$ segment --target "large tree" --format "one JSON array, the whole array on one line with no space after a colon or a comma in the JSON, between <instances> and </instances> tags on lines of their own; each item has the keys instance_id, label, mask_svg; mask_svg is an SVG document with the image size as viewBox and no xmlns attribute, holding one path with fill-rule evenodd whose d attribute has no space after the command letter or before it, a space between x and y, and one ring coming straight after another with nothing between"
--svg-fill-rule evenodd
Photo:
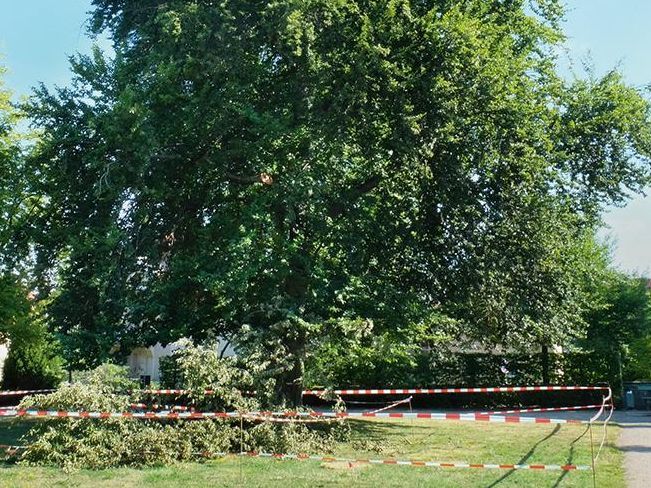
<instances>
[{"instance_id":1,"label":"large tree","mask_svg":"<svg viewBox=\"0 0 651 488\"><path fill-rule=\"evenodd\" d=\"M44 137L29 161L30 190L46 196L44 212L33 223L33 240L43 297L53 291L52 322L65 337L69 357L81 363L105 357L117 342L125 346L237 331L242 324L277 334L279 348L292 356L279 378L281 389L297 402L307 337L318 324L337 317L373 319L378 327L395 327L440 316L441 309L468 321L463 334L519 344L560 340L571 328L581 296L574 270L584 269L585 245L602 205L622 201L629 190L638 190L648 180L651 149L648 103L616 73L565 83L554 71L562 9L555 0L533 2L494 0L281 0L270 2L243 0L93 0L92 31L111 36L115 54L108 59L99 52L73 59L73 86L53 92L38 89L30 110Z\"/></svg>"}]
</instances>

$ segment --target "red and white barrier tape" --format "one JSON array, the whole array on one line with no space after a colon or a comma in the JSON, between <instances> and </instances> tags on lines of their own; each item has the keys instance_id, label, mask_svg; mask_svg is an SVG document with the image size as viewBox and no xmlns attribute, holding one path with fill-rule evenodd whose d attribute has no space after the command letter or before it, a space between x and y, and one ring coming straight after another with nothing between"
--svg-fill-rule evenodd
<instances>
[{"instance_id":1,"label":"red and white barrier tape","mask_svg":"<svg viewBox=\"0 0 651 488\"><path fill-rule=\"evenodd\" d=\"M461 393L494 393L548 391L607 390L607 386L501 386L496 387L454 388L421 388L395 389L391 388L371 389L357 389L317 390L303 390L302 395L321 395L327 392L342 395L383 395L406 394L438 394ZM152 395L186 395L192 393L192 390L180 389L148 389L131 392ZM0 391L0 396L15 396L42 393L50 393L56 391L55 389L43 389L41 390L30 390ZM206 389L202 394L213 395L217 393L214 389Z\"/></svg>"},{"instance_id":2,"label":"red and white barrier tape","mask_svg":"<svg viewBox=\"0 0 651 488\"><path fill-rule=\"evenodd\" d=\"M413 398L411 395L410 397L397 401L391 404L381 408L368 412L369 413L378 413L394 408L399 405L407 403L410 403Z\"/></svg>"},{"instance_id":3,"label":"red and white barrier tape","mask_svg":"<svg viewBox=\"0 0 651 488\"><path fill-rule=\"evenodd\" d=\"M482 414L495 415L526 413L546 412L559 411L569 411L584 410L597 409L601 407L601 404L597 404L593 405L572 406L558 407L527 408L507 410L499 410L493 411L481 412Z\"/></svg>"},{"instance_id":4,"label":"red and white barrier tape","mask_svg":"<svg viewBox=\"0 0 651 488\"><path fill-rule=\"evenodd\" d=\"M591 423L597 420L601 416L604 411L604 410L608 405L612 406L612 391L609 387L608 390L608 395L604 397L603 396L602 403L599 410L589 421L589 423Z\"/></svg>"},{"instance_id":5,"label":"red and white barrier tape","mask_svg":"<svg viewBox=\"0 0 651 488\"><path fill-rule=\"evenodd\" d=\"M143 403L136 403L129 405L131 409L145 410L149 409L154 410L160 410L183 411L193 411L194 407L185 406L181 405L165 405L153 404L151 405Z\"/></svg>"},{"instance_id":6,"label":"red and white barrier tape","mask_svg":"<svg viewBox=\"0 0 651 488\"><path fill-rule=\"evenodd\" d=\"M238 455L249 457L271 458L281 460L311 460L329 463L336 462L343 462L351 464L392 465L419 467L450 468L491 469L516 470L562 471L589 471L591 466L575 465L531 464L508 464L474 463L446 462L413 460L346 458L301 454L279 454L260 452L246 452ZM28 446L22 446L0 445L0 449L11 455L28 448ZM215 456L226 457L229 453L201 453L204 457Z\"/></svg>"},{"instance_id":7,"label":"red and white barrier tape","mask_svg":"<svg viewBox=\"0 0 651 488\"><path fill-rule=\"evenodd\" d=\"M591 427L594 422L599 419L604 412L606 408L610 409L607 417L603 423L603 433L601 442L596 455L593 460L593 463L597 461L606 440L607 436L607 429L608 423L612 417L614 412L614 405L612 402L612 390L608 387L608 395L603 397L601 405L599 411L587 422ZM591 442L592 444L592 437Z\"/></svg>"},{"instance_id":8,"label":"red and white barrier tape","mask_svg":"<svg viewBox=\"0 0 651 488\"><path fill-rule=\"evenodd\" d=\"M460 388L423 388L401 389L350 389L328 390L304 390L302 395L322 395L328 393L340 395L383 395L406 394L440 394L463 393L498 393L521 392L556 391L600 391L607 390L609 387L601 386L502 386L500 387L482 387Z\"/></svg>"},{"instance_id":9,"label":"red and white barrier tape","mask_svg":"<svg viewBox=\"0 0 651 488\"><path fill-rule=\"evenodd\" d=\"M242 417L243 418L250 420L262 422L281 423L319 423L338 422L345 419L339 418L298 418L278 417L264 416L252 414L243 414Z\"/></svg>"},{"instance_id":10,"label":"red and white barrier tape","mask_svg":"<svg viewBox=\"0 0 651 488\"><path fill-rule=\"evenodd\" d=\"M4 391L0 391L0 396L21 396L33 394L46 393L51 393L57 390L53 389L42 389L40 390L26 390Z\"/></svg>"},{"instance_id":11,"label":"red and white barrier tape","mask_svg":"<svg viewBox=\"0 0 651 488\"><path fill-rule=\"evenodd\" d=\"M516 470L564 471L589 471L591 466L575 465L525 464L508 464L474 463L448 462L409 460L383 459L363 459L343 458L327 456L321 456L302 454L278 454L259 452L241 453L242 456L268 458L272 458L282 460L311 460L330 463L331 462L337 462L382 465L395 465L419 467L452 468L491 469Z\"/></svg>"},{"instance_id":12,"label":"red and white barrier tape","mask_svg":"<svg viewBox=\"0 0 651 488\"><path fill-rule=\"evenodd\" d=\"M4 452L5 456L6 456L5 459L9 458L8 457L16 455L19 451L27 449L27 446L22 446L8 445L0 444L0 452Z\"/></svg>"},{"instance_id":13,"label":"red and white barrier tape","mask_svg":"<svg viewBox=\"0 0 651 488\"><path fill-rule=\"evenodd\" d=\"M559 424L585 424L590 422L581 420L489 415L478 413L450 413L428 412L342 412L298 412L294 411L282 412L175 412L101 412L34 410L19 409L21 410L0 410L0 417L37 417L60 418L118 418L183 420L190 419L238 418L247 415L263 418L267 417L304 418L345 418L418 419L481 422L512 423Z\"/></svg>"},{"instance_id":14,"label":"red and white barrier tape","mask_svg":"<svg viewBox=\"0 0 651 488\"><path fill-rule=\"evenodd\" d=\"M193 392L192 390L178 389L145 389L147 390L134 391L131 393L138 393L150 395L187 395ZM208 389L203 391L203 394L208 395L215 395L217 391Z\"/></svg>"}]
</instances>

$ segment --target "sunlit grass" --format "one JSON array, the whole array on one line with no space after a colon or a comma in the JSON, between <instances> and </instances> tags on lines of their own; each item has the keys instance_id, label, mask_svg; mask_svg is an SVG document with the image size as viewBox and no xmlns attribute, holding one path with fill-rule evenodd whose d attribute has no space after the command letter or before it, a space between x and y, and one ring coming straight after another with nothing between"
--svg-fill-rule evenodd
<instances>
[{"instance_id":1,"label":"sunlit grass","mask_svg":"<svg viewBox=\"0 0 651 488\"><path fill-rule=\"evenodd\" d=\"M467 486L534 487L592 487L592 472L541 472L389 466L335 465L310 460L300 461L232 457L222 459L150 469L118 469L64 473L61 469L5 465L0 471L0 487L180 487L186 488L216 486L232 487L247 486L255 487L376 486L435 486L439 488ZM387 458L476 463L535 464L591 464L589 437L582 425L517 424L513 425L415 420L381 421L352 421L353 431L352 441L338 445L335 455L349 458ZM597 482L600 487L624 487L621 453L613 446L619 429L612 427L606 444L597 464ZM4 421L0 425L0 438L3 443L15 443L15 436L24 433L24 424ZM601 438L601 427L596 427L594 432L597 445Z\"/></svg>"}]
</instances>

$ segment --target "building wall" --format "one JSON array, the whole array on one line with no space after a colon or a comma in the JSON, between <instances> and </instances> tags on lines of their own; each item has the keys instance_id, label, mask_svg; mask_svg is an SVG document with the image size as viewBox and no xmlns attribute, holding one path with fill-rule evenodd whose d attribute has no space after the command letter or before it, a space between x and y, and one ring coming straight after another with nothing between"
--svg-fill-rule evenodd
<instances>
[{"instance_id":1,"label":"building wall","mask_svg":"<svg viewBox=\"0 0 651 488\"><path fill-rule=\"evenodd\" d=\"M129 356L127 362L132 377L137 379L143 376L150 376L151 381L160 382L160 359L169 356L175 351L184 347L185 340L181 340L164 346L159 343L153 346L146 348L143 347L134 349ZM227 357L236 355L234 349L229 345L226 350L224 356ZM222 339L216 347L217 352L221 352L221 348L224 342Z\"/></svg>"},{"instance_id":2,"label":"building wall","mask_svg":"<svg viewBox=\"0 0 651 488\"><path fill-rule=\"evenodd\" d=\"M170 355L175 351L183 347L183 340L163 346L159 343L153 346L146 348L137 348L132 351L128 358L127 363L132 377L138 379L143 375L149 375L152 381L160 381L160 359ZM2 374L5 360L8 354L9 348L8 344L0 344L0 381L2 378ZM234 356L236 351L229 345L224 354L225 357ZM221 352L220 348L217 352ZM217 347L224 347L220 345Z\"/></svg>"},{"instance_id":3,"label":"building wall","mask_svg":"<svg viewBox=\"0 0 651 488\"><path fill-rule=\"evenodd\" d=\"M8 344L0 344L0 381L3 377L3 374L4 364L7 357L9 351Z\"/></svg>"}]
</instances>

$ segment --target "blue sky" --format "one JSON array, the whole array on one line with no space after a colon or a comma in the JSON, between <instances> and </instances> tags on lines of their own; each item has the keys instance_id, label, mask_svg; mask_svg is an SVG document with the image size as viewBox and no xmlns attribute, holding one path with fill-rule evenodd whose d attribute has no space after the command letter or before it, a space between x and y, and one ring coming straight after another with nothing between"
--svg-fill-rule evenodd
<instances>
[{"instance_id":1,"label":"blue sky","mask_svg":"<svg viewBox=\"0 0 651 488\"><path fill-rule=\"evenodd\" d=\"M18 96L28 94L31 87L43 81L48 86L66 84L70 79L67 57L77 52L88 52L92 43L86 36L86 14L90 9L90 0L10 0L2 5L0 20L0 62L10 69L5 82ZM599 74L618 65L630 83L643 88L651 84L651 63L648 56L648 48L651 44L651 31L648 27L651 16L651 0L567 0L568 13L565 28L568 39L566 44L567 54L563 63L564 71L573 64L577 73L581 74L581 60L589 58ZM610 236L616 244L615 261L622 268L630 271L651 272L651 197L635 196L625 208L610 209L605 218L608 228L602 232L602 237Z\"/></svg>"}]
</instances>

